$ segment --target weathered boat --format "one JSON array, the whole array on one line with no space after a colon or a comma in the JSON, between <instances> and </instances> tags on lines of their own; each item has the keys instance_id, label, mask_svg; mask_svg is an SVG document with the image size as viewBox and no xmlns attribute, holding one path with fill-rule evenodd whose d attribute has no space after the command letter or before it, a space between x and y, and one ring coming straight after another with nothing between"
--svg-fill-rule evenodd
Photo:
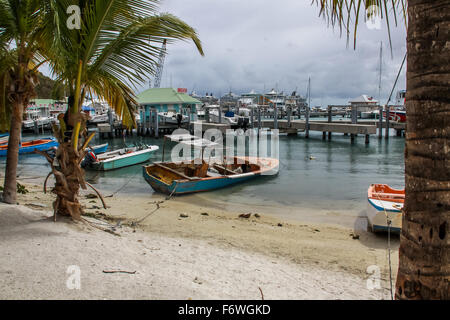
<instances>
[{"instance_id":1,"label":"weathered boat","mask_svg":"<svg viewBox=\"0 0 450 320\"><path fill-rule=\"evenodd\" d=\"M204 161L200 160L200 164L195 164L195 162L178 164L169 162L159 162L143 167L143 174L145 179L155 191L172 195L179 195L207 191L218 189L241 183L265 174L273 174L278 172L279 160L272 158L234 157L233 162L226 165L213 164L209 164Z\"/></svg>"},{"instance_id":2,"label":"weathered boat","mask_svg":"<svg viewBox=\"0 0 450 320\"><path fill-rule=\"evenodd\" d=\"M86 161L87 166L92 169L102 171L106 171L120 168L130 166L148 161L150 158L152 153L158 150L160 147L154 145L150 146L126 148L100 154L96 155L92 155L90 152Z\"/></svg>"},{"instance_id":3,"label":"weathered boat","mask_svg":"<svg viewBox=\"0 0 450 320\"><path fill-rule=\"evenodd\" d=\"M51 137L49 138L40 139L23 142L22 142L19 148L19 154L23 154L32 153L36 150L44 151L50 149L50 148L58 146L58 141L54 138ZM5 156L7 155L8 147L8 143L7 143L0 145L0 156Z\"/></svg>"},{"instance_id":4,"label":"weathered boat","mask_svg":"<svg viewBox=\"0 0 450 320\"><path fill-rule=\"evenodd\" d=\"M395 189L385 184L371 184L368 190L368 205L367 214L369 226L373 232L382 231L388 231L389 227L391 232L400 232L402 224L402 212L405 196L405 191L403 190Z\"/></svg>"}]
</instances>

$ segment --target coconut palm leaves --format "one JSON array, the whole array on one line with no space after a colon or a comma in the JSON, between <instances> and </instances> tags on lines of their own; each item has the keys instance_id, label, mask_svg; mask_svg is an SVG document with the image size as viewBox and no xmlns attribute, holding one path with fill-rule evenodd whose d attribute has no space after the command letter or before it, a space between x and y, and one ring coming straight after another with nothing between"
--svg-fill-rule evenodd
<instances>
[{"instance_id":1,"label":"coconut palm leaves","mask_svg":"<svg viewBox=\"0 0 450 320\"><path fill-rule=\"evenodd\" d=\"M407 0L312 0L312 3L316 3L320 10L319 15L324 17L330 24L339 26L341 34L344 30L347 36L347 40L348 42L353 31L354 47L356 47L356 35L361 16L364 12L364 21L377 18L385 20L389 37L390 46L392 47L390 32L391 23L390 16L391 14L393 18L396 26L398 23L398 15L401 14L406 25L407 5ZM351 24L355 24L352 32L351 28Z\"/></svg>"},{"instance_id":2,"label":"coconut palm leaves","mask_svg":"<svg viewBox=\"0 0 450 320\"><path fill-rule=\"evenodd\" d=\"M50 59L52 68L59 81L64 83L75 100L74 111L79 109L86 95L92 95L104 98L114 109L118 115L123 117L123 123L129 126L134 124L133 113L133 108L136 104L135 96L131 88L143 83L147 77L155 72L162 43L166 38L168 42L175 40L192 40L201 54L203 53L200 41L194 29L179 19L169 14L157 14L156 9L157 1L129 0L77 1L55 0L49 0L46 7L53 16L46 25L48 43L52 42L52 51L54 56ZM65 26L68 17L67 8L74 4L78 4L81 14L80 29L70 29ZM80 74L79 86L75 81Z\"/></svg>"}]
</instances>

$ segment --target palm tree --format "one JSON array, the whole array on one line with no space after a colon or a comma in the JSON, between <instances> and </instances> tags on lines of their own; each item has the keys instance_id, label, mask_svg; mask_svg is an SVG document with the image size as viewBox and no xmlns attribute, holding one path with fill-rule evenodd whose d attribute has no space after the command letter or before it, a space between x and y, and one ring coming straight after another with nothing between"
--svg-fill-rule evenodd
<instances>
[{"instance_id":1,"label":"palm tree","mask_svg":"<svg viewBox=\"0 0 450 320\"><path fill-rule=\"evenodd\" d=\"M10 126L10 122L11 104L7 96L7 91L11 82L11 72L14 66L14 62L17 61L17 57L14 56L13 52L6 47L2 46L0 49L0 60L2 63L0 66L0 134L9 131Z\"/></svg>"},{"instance_id":2,"label":"palm tree","mask_svg":"<svg viewBox=\"0 0 450 320\"><path fill-rule=\"evenodd\" d=\"M406 193L399 254L399 265L395 295L397 299L450 299L450 168L449 164L450 116L449 84L450 80L450 53L449 49L450 29L450 2L446 0L382 0L316 0L322 14L327 16L332 23L337 23L350 35L350 18L353 14L357 26L360 11L371 5L377 5L379 15L385 18L389 27L389 14L396 16L397 11L403 12L407 22L407 88L406 107L408 112L405 157L405 188Z\"/></svg>"},{"instance_id":3,"label":"palm tree","mask_svg":"<svg viewBox=\"0 0 450 320\"><path fill-rule=\"evenodd\" d=\"M0 120L3 130L9 127L10 133L5 174L3 197L3 202L16 204L16 175L20 137L24 109L28 104L30 99L34 97L34 88L38 82L36 73L41 57L39 53L44 50L40 47L40 31L39 26L42 21L40 2L36 0L0 0L0 53L2 64L0 68L0 109L2 113ZM10 126L4 126L9 116L11 120Z\"/></svg>"},{"instance_id":4,"label":"palm tree","mask_svg":"<svg viewBox=\"0 0 450 320\"><path fill-rule=\"evenodd\" d=\"M192 40L201 54L203 53L200 41L194 29L173 15L167 14L158 14L156 6L159 1L149 0L88 0L80 1L56 0L47 0L45 8L47 17L53 17L46 20L43 35L44 43L51 44L46 57L59 84L64 87L69 94L69 104L67 113L58 117L61 126L54 128L54 133L59 142L59 146L56 155L60 167L53 166L53 159L47 156L57 183L53 191L57 196L54 206L55 213L70 215L74 219L79 219L82 212L78 199L79 188L86 188L83 169L79 165L86 154L86 147L94 134L87 135L86 124L87 116L80 110L86 95L95 96L105 99L108 103L123 120L124 124L130 127L135 125L133 111L137 103L132 87L146 81L146 75L154 73L163 41L184 40ZM77 4L81 11L80 29L70 29L65 26L68 18L67 7Z\"/></svg>"}]
</instances>

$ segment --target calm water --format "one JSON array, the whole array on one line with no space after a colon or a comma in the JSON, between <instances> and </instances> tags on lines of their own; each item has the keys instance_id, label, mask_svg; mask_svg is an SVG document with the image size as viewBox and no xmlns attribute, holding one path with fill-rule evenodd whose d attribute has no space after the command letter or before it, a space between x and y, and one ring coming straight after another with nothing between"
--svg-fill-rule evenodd
<instances>
[{"instance_id":1,"label":"calm water","mask_svg":"<svg viewBox=\"0 0 450 320\"><path fill-rule=\"evenodd\" d=\"M404 186L404 138L391 136L389 141L372 136L369 146L364 144L364 136L357 137L355 145L350 143L350 138L335 134L331 142L322 140L321 132L310 132L310 139L304 139L301 132L298 137L280 136L280 170L278 176L258 178L247 183L224 189L200 194L177 197L175 201L183 201L208 205L251 212L264 212L295 219L339 224L348 226L354 224L358 217L365 214L367 189L370 183L385 183L399 188ZM113 193L141 195L151 198L155 195L152 189L143 179L141 165L108 172L99 172L87 171L87 180L97 187L106 195ZM36 155L20 156L19 171L19 180L38 181L44 178L50 170L43 157ZM131 137L126 140L127 145L139 141L160 146L160 150L154 154L151 160L160 162L162 139ZM123 148L123 139L103 140L97 139L91 144L110 143L110 148ZM3 177L6 158L0 158L0 170ZM37 138L33 135L24 135L24 139Z\"/></svg>"}]
</instances>

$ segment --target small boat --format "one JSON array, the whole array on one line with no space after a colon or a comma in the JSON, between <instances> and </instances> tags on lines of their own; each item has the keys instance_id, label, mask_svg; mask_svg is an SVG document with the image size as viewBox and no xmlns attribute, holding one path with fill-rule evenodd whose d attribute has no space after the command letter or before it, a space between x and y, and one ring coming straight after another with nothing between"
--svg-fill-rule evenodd
<instances>
[{"instance_id":1,"label":"small boat","mask_svg":"<svg viewBox=\"0 0 450 320\"><path fill-rule=\"evenodd\" d=\"M19 154L23 154L32 153L36 150L39 150L44 151L50 149L50 148L58 146L58 142L55 138L49 137L51 138L46 138L22 142L19 149ZM8 147L8 143L7 143L0 145L0 156L5 156L7 155Z\"/></svg>"},{"instance_id":2,"label":"small boat","mask_svg":"<svg viewBox=\"0 0 450 320\"><path fill-rule=\"evenodd\" d=\"M5 134L0 134L0 145L3 144L8 143L9 138L9 134L7 133L3 133Z\"/></svg>"},{"instance_id":3,"label":"small boat","mask_svg":"<svg viewBox=\"0 0 450 320\"><path fill-rule=\"evenodd\" d=\"M278 169L279 161L273 158L234 157L233 162L224 166L217 164L209 164L202 160L200 164L194 164L194 161L179 164L171 162L158 162L143 167L143 175L145 179L155 191L172 195L177 195L208 191L226 187L240 183L268 173Z\"/></svg>"},{"instance_id":4,"label":"small boat","mask_svg":"<svg viewBox=\"0 0 450 320\"><path fill-rule=\"evenodd\" d=\"M373 232L382 231L388 231L389 227L388 221L390 221L390 228L391 232L400 232L402 224L402 212L405 196L405 191L403 190L395 189L385 184L371 184L368 190L368 205L367 214L369 226Z\"/></svg>"},{"instance_id":5,"label":"small boat","mask_svg":"<svg viewBox=\"0 0 450 320\"><path fill-rule=\"evenodd\" d=\"M88 153L88 155L85 161L85 165L92 169L100 171L106 171L116 169L141 163L148 161L151 157L151 153L157 151L160 147L153 145L152 146L134 147L121 149L96 155L92 155L92 153Z\"/></svg>"},{"instance_id":6,"label":"small boat","mask_svg":"<svg viewBox=\"0 0 450 320\"><path fill-rule=\"evenodd\" d=\"M172 111L167 111L169 112L160 112L158 113L159 121L161 125L167 124L168 125L178 125L184 124L188 122L188 117L180 113L176 113Z\"/></svg>"},{"instance_id":7,"label":"small boat","mask_svg":"<svg viewBox=\"0 0 450 320\"><path fill-rule=\"evenodd\" d=\"M99 154L104 153L106 152L108 147L108 143L103 144L94 146L93 146L87 149L92 150L93 150L95 154Z\"/></svg>"},{"instance_id":8,"label":"small boat","mask_svg":"<svg viewBox=\"0 0 450 320\"><path fill-rule=\"evenodd\" d=\"M404 110L390 110L389 113L389 120L392 121L396 121L402 123L406 123L406 111ZM383 118L386 119L386 111L383 111Z\"/></svg>"}]
</instances>

